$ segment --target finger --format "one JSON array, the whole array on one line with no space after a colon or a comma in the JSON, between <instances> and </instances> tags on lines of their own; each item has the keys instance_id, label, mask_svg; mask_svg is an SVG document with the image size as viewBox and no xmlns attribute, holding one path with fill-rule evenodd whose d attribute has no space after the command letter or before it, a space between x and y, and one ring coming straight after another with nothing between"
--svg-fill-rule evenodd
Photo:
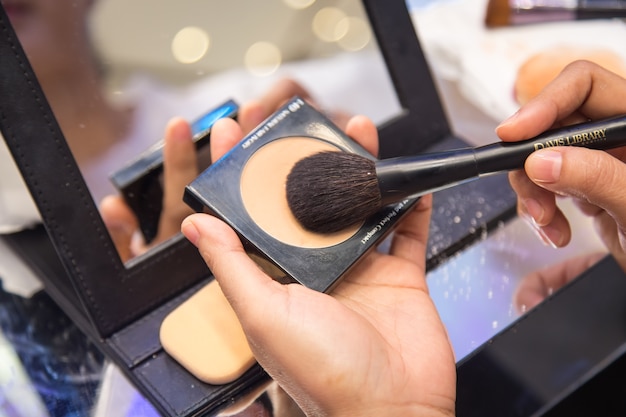
<instances>
[{"instance_id":1,"label":"finger","mask_svg":"<svg viewBox=\"0 0 626 417\"><path fill-rule=\"evenodd\" d=\"M330 342L340 336L345 336L345 330L335 325L338 315L346 311L344 306L326 294L318 292L297 284L280 284L261 271L245 252L235 232L219 219L205 214L194 214L183 221L182 230L189 240L196 245L238 317L257 360L277 382L282 383L291 379L300 380L302 376L315 372L317 364L333 355L346 352ZM356 330L352 333L358 340L365 330L355 326L362 321L357 318L343 324ZM293 389L298 389L297 384L289 383ZM285 374L284 370L289 368L292 372ZM303 356L309 360L302 361Z\"/></svg>"},{"instance_id":2,"label":"finger","mask_svg":"<svg viewBox=\"0 0 626 417\"><path fill-rule=\"evenodd\" d=\"M258 300L273 300L273 304L281 301L280 293L283 289L282 285L276 282L262 272L246 253L239 239L233 230L220 220L212 216L204 214L193 214L184 220L181 227L183 234L198 248L201 255L219 283L225 296L229 301L244 327L255 326L259 324L259 317L267 317L268 312ZM281 311L280 306L274 305L271 311Z\"/></svg>"},{"instance_id":3,"label":"finger","mask_svg":"<svg viewBox=\"0 0 626 417\"><path fill-rule=\"evenodd\" d=\"M530 180L524 171L519 170L509 173L509 179L512 187L518 196L517 207L517 211L520 217L525 220L541 241L546 244L553 247L562 247L568 244L571 239L571 228L567 219L556 203L556 197L554 193L537 185Z\"/></svg>"},{"instance_id":4,"label":"finger","mask_svg":"<svg viewBox=\"0 0 626 417\"><path fill-rule=\"evenodd\" d=\"M373 122L368 118L364 116L354 116L347 122L345 133L356 141L374 156L378 155L379 148L378 133L377 129Z\"/></svg>"},{"instance_id":5,"label":"finger","mask_svg":"<svg viewBox=\"0 0 626 417\"><path fill-rule=\"evenodd\" d=\"M605 253L593 253L576 257L563 262L533 272L522 279L514 294L514 303L519 312L523 313L534 307L554 292L570 282L606 255Z\"/></svg>"},{"instance_id":6,"label":"finger","mask_svg":"<svg viewBox=\"0 0 626 417\"><path fill-rule=\"evenodd\" d=\"M626 203L626 195L623 191L623 183L626 176L626 165L606 152L579 148L572 148L562 147L538 152L530 156L526 163L526 171L530 179L538 185L552 192L572 196L602 208L607 211L617 224L620 237L626 229L626 215L623 210Z\"/></svg>"},{"instance_id":7,"label":"finger","mask_svg":"<svg viewBox=\"0 0 626 417\"><path fill-rule=\"evenodd\" d=\"M327 327L337 319L329 309L323 309L323 303L318 302L320 297L331 299L325 294L314 292L301 285L284 285L277 282L264 273L245 252L240 241L234 231L218 218L204 214L194 214L185 219L181 229L184 234L199 250L241 323L255 357L274 379L280 380L290 376L280 373L280 369L294 369L296 374L301 367L314 368L301 360L303 356L311 359L313 364L321 360L316 343L319 335L319 326ZM325 320L319 314L314 317L307 317L315 312L321 308L327 316ZM301 323L303 319L312 325L302 328ZM300 310L311 310L301 317ZM322 356L327 357L331 353L326 350ZM307 369L301 372L313 372L315 369ZM281 334L281 338L276 338L276 334Z\"/></svg>"},{"instance_id":8,"label":"finger","mask_svg":"<svg viewBox=\"0 0 626 417\"><path fill-rule=\"evenodd\" d=\"M175 118L168 123L165 133L163 155L163 209L161 215L156 243L172 236L180 231L180 224L185 217L193 212L183 201L184 188L198 175L197 156L190 126L183 118Z\"/></svg>"},{"instance_id":9,"label":"finger","mask_svg":"<svg viewBox=\"0 0 626 417\"><path fill-rule=\"evenodd\" d=\"M522 107L510 118L501 123L496 129L498 136L505 141L516 141L530 138L539 134L553 126L559 121L567 123L589 119L599 119L626 112L626 103L622 100L615 100L614 97L618 97L626 94L626 80L607 70L595 64L585 61L578 61L567 66L556 79L549 83L541 93Z\"/></svg>"},{"instance_id":10,"label":"finger","mask_svg":"<svg viewBox=\"0 0 626 417\"><path fill-rule=\"evenodd\" d=\"M557 210L556 199L554 194L532 182L524 170L517 170L509 173L509 181L511 186L518 196L518 215L531 219L537 226L543 226L549 224L552 220Z\"/></svg>"},{"instance_id":11,"label":"finger","mask_svg":"<svg viewBox=\"0 0 626 417\"><path fill-rule=\"evenodd\" d=\"M212 128L210 146L210 151L213 162L220 158L232 148L243 138L243 132L239 124L235 121L229 118L224 118L216 121Z\"/></svg>"},{"instance_id":12,"label":"finger","mask_svg":"<svg viewBox=\"0 0 626 417\"><path fill-rule=\"evenodd\" d=\"M596 231L601 238L605 246L620 266L626 271L626 237L622 228L620 229L614 218L605 211L600 211L593 218L593 223Z\"/></svg>"},{"instance_id":13,"label":"finger","mask_svg":"<svg viewBox=\"0 0 626 417\"><path fill-rule=\"evenodd\" d=\"M345 111L339 110L333 110L331 111L327 111L326 114L337 127L345 132L348 124L353 117L352 114Z\"/></svg>"},{"instance_id":14,"label":"finger","mask_svg":"<svg viewBox=\"0 0 626 417\"><path fill-rule=\"evenodd\" d=\"M538 185L550 191L583 199L590 203L603 208L613 216L623 230L626 223L626 215L622 213L626 203L626 195L623 191L623 184L626 177L626 165L612 156L605 152L580 148L558 147L548 150L541 150L531 155L526 162L526 171L530 179Z\"/></svg>"},{"instance_id":15,"label":"finger","mask_svg":"<svg viewBox=\"0 0 626 417\"><path fill-rule=\"evenodd\" d=\"M564 213L557 207L553 217L549 222L543 225L539 225L531 218L527 216L522 217L536 234L543 243L554 248L560 248L566 246L570 242L572 234L570 223Z\"/></svg>"},{"instance_id":16,"label":"finger","mask_svg":"<svg viewBox=\"0 0 626 417\"><path fill-rule=\"evenodd\" d=\"M595 229L601 238L605 246L622 269L626 272L626 239L623 231L619 230L615 221L606 211L602 211L594 217L594 225Z\"/></svg>"},{"instance_id":17,"label":"finger","mask_svg":"<svg viewBox=\"0 0 626 417\"><path fill-rule=\"evenodd\" d=\"M600 214L600 212L603 212L603 209L593 204L592 204L585 200L577 198L572 198L573 203L578 209L582 213L587 216L594 217Z\"/></svg>"},{"instance_id":18,"label":"finger","mask_svg":"<svg viewBox=\"0 0 626 417\"><path fill-rule=\"evenodd\" d=\"M268 115L273 112L291 98L296 95L307 101L312 101L312 97L306 88L298 82L290 78L283 78L276 82L259 100L264 106L268 114Z\"/></svg>"},{"instance_id":19,"label":"finger","mask_svg":"<svg viewBox=\"0 0 626 417\"><path fill-rule=\"evenodd\" d=\"M101 215L120 257L123 262L125 262L132 258L134 254L131 249L131 244L133 235L138 228L138 222L131 209L127 206L122 197L118 196L107 196L101 201L100 208Z\"/></svg>"},{"instance_id":20,"label":"finger","mask_svg":"<svg viewBox=\"0 0 626 417\"><path fill-rule=\"evenodd\" d=\"M258 100L252 100L242 105L240 108L237 119L244 134L247 134L263 122L271 113L267 111L267 110L262 102Z\"/></svg>"},{"instance_id":21,"label":"finger","mask_svg":"<svg viewBox=\"0 0 626 417\"><path fill-rule=\"evenodd\" d=\"M424 195L416 204L413 208L400 223L396 229L395 229L390 249L390 254L404 259L414 263L425 269L425 260L431 214L432 212L432 195Z\"/></svg>"}]
</instances>

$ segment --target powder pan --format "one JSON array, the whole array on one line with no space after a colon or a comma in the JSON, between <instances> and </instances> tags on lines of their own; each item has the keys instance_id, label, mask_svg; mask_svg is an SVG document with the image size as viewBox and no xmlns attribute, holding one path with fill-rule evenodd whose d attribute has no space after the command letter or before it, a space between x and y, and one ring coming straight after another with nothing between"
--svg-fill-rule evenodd
<instances>
[{"instance_id":1,"label":"powder pan","mask_svg":"<svg viewBox=\"0 0 626 417\"><path fill-rule=\"evenodd\" d=\"M324 146L330 146L339 151L356 153L374 159L372 155L346 135L327 118L299 97L294 97L245 137L226 154L198 176L185 190L184 201L197 211L203 211L221 218L237 232L247 252L265 272L280 282L287 283L296 282L321 292L329 292L363 255L377 246L391 231L418 199L408 199L397 204L383 208L352 230L344 233L341 238L325 235L320 237L320 245L314 236L313 244L303 245L290 240L290 236L279 236L271 229L258 223L256 214L250 208L247 188L242 190L242 180L246 181L243 174L256 155L265 152L266 145L274 146L280 141L289 141L293 138L317 141ZM273 196L270 184L257 190L259 204L270 210L277 198L264 196L264 191ZM291 214L278 211L265 214L275 215L275 223L292 222ZM296 161L293 155L284 154L274 163L291 167ZM254 173L263 177L263 171ZM257 184L264 184L262 177Z\"/></svg>"}]
</instances>

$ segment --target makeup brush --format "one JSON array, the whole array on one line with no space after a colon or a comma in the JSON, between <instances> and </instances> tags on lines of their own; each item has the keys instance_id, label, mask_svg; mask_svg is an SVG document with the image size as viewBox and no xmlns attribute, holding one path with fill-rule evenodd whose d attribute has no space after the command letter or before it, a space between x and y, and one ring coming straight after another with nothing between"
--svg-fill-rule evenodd
<instances>
[{"instance_id":1,"label":"makeup brush","mask_svg":"<svg viewBox=\"0 0 626 417\"><path fill-rule=\"evenodd\" d=\"M333 233L360 222L376 212L383 206L443 189L486 175L523 168L526 158L536 150L559 146L575 146L593 149L606 149L626 145L626 115L605 120L585 123L548 131L534 138L518 142L499 142L483 146L380 160L376 160L346 152L325 152L314 154L297 162L288 175L286 185L287 201L294 216L306 229L321 233Z\"/></svg>"},{"instance_id":2,"label":"makeup brush","mask_svg":"<svg viewBox=\"0 0 626 417\"><path fill-rule=\"evenodd\" d=\"M488 0L485 16L485 25L490 28L547 22L620 18L626 17L626 0L553 0L549 2L542 0Z\"/></svg>"}]
</instances>

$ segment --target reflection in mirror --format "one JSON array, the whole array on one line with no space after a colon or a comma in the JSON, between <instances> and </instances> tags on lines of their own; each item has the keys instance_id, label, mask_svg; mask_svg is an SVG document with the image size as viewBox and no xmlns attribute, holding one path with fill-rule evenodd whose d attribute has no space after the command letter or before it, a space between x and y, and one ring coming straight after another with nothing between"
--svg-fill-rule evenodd
<instances>
[{"instance_id":1,"label":"reflection in mirror","mask_svg":"<svg viewBox=\"0 0 626 417\"><path fill-rule=\"evenodd\" d=\"M264 92L278 77L289 76L297 78L326 109L344 106L352 113L363 113L380 122L397 112L396 98L360 1L351 0L274 0L266 2L227 2L209 5L190 2L172 4L166 1L153 2L146 0L129 3L119 0L108 0L97 4L92 17L93 40L99 55L105 62L110 90L119 96L127 93L128 80L138 73L151 76L168 85L211 89L184 92L210 105L228 98L241 99ZM367 94L361 92L365 85L358 84L362 77L373 83L367 89L376 89ZM373 104L375 93L383 94L384 106ZM368 99L361 101L341 96L346 92ZM345 61L352 61L349 68L343 68ZM206 88L203 83L211 80Z\"/></svg>"},{"instance_id":2,"label":"reflection in mirror","mask_svg":"<svg viewBox=\"0 0 626 417\"><path fill-rule=\"evenodd\" d=\"M477 348L502 331L535 306L532 302L542 302L535 293L520 297L519 290L522 285L532 285L541 288L544 298L557 292L563 284L556 286L535 280L534 274L547 266L568 262L591 253L604 254L603 244L597 236L590 234L575 235L570 245L557 251L543 244L522 218L518 217L508 222L500 224L494 231L433 270L428 275L429 292L445 325L458 362L463 359ZM576 210L574 203L563 201L561 206L573 223L582 226L590 225L590 219Z\"/></svg>"},{"instance_id":3,"label":"reflection in mirror","mask_svg":"<svg viewBox=\"0 0 626 417\"><path fill-rule=\"evenodd\" d=\"M110 174L164 137L165 127L172 117L181 116L189 122L230 98L240 104L265 96L280 79L287 77L297 81L327 114L365 114L379 124L399 113L399 104L360 1L273 0L266 2L180 2L143 0L129 3L121 0L62 0L54 2L7 3L7 11L96 202L116 191L109 178ZM114 204L110 226L119 228L121 239L126 239L133 224L127 211ZM140 249L121 254L126 259ZM118 230L112 230L116 242Z\"/></svg>"},{"instance_id":4,"label":"reflection in mirror","mask_svg":"<svg viewBox=\"0 0 626 417\"><path fill-rule=\"evenodd\" d=\"M560 198L559 207L575 229L571 242L564 248L556 249L545 245L536 233L535 227L528 227L524 219L516 217L498 225L489 233L481 228L480 239L471 246L461 250L428 273L429 290L447 330L458 361L498 334L547 297L558 292L564 284L564 279L554 274L545 274L545 268L566 264L571 279L601 257L607 250L594 230L593 221L581 213L572 201ZM460 49L451 36L439 36L448 29L443 23L453 16L463 16L467 4L453 4L436 0L405 0L419 32L420 39L436 77L443 102L446 106L454 132L475 145L482 145L499 139L493 134L498 121L510 113L496 117L485 104L484 95L466 94L477 89L481 78L489 81L489 71L482 71L486 68L496 68L503 74L513 71L503 79L514 81L518 62L493 53L493 49L476 47L470 54ZM478 20L466 17L468 23L458 27L453 35L465 37L468 44L481 45L485 39L495 42L518 41L526 45L528 32L509 33L503 38L496 32L474 32L482 23L482 13L477 13ZM485 211L493 201L480 199L473 205L471 199L459 198L453 202L458 207L462 207L464 216L448 216L450 222L459 223L469 219L470 227L479 227L484 219ZM495 88L491 102L506 103L510 100L509 88ZM472 69L465 60L484 64ZM507 105L493 106L501 112ZM480 74L476 78L469 74Z\"/></svg>"},{"instance_id":5,"label":"reflection in mirror","mask_svg":"<svg viewBox=\"0 0 626 417\"><path fill-rule=\"evenodd\" d=\"M351 114L366 114L379 123L399 112L395 94L360 2L352 0L334 1L299 1L275 0L268 2L181 3L144 1L129 3L119 0L97 2L90 21L94 47L105 71L106 93L115 103L134 107L135 126L140 127L143 146L162 137L165 124L172 115L180 115L191 121L228 99L233 99L240 104L264 96L280 79L287 77L298 81L319 105L329 113L341 111ZM105 178L107 173L101 172L97 176Z\"/></svg>"}]
</instances>

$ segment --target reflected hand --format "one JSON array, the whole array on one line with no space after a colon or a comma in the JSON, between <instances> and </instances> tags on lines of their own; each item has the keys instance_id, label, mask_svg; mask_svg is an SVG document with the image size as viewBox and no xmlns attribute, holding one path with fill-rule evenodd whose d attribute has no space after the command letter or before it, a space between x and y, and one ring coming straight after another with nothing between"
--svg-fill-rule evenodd
<instances>
[{"instance_id":1,"label":"reflected hand","mask_svg":"<svg viewBox=\"0 0 626 417\"><path fill-rule=\"evenodd\" d=\"M514 294L513 299L514 304L518 312L522 314L533 308L557 290L569 283L604 257L607 253L591 253L578 256L538 270L533 272L522 278Z\"/></svg>"},{"instance_id":2,"label":"reflected hand","mask_svg":"<svg viewBox=\"0 0 626 417\"><path fill-rule=\"evenodd\" d=\"M453 416L455 406L456 368L452 350L445 329L429 296L425 278L425 254L432 203L432 196L425 196L399 225L394 234L390 255L374 252L364 258L330 295L317 292L297 284L281 285L263 273L245 252L235 232L223 222L207 214L194 214L183 222L182 229L187 238L197 246L238 316L257 360L272 377L299 405L309 415L386 415ZM376 127L365 117L354 117L346 127L347 134L359 140L366 149L376 155L378 143ZM223 119L214 126L213 135L214 149L227 149L243 136L242 128L233 120Z\"/></svg>"},{"instance_id":3,"label":"reflected hand","mask_svg":"<svg viewBox=\"0 0 626 417\"><path fill-rule=\"evenodd\" d=\"M163 204L157 234L149 246L145 244L139 230L138 220L133 212L121 196L106 196L99 205L102 217L122 260L126 261L143 253L150 248L166 240L180 231L180 225L183 219L193 212L182 200L183 190L198 174L196 149L192 139L192 134L190 124L181 118L173 118L167 125L164 136L163 159Z\"/></svg>"},{"instance_id":4,"label":"reflected hand","mask_svg":"<svg viewBox=\"0 0 626 417\"><path fill-rule=\"evenodd\" d=\"M555 247L562 247L569 243L571 236L571 228L566 218L557 205L557 195L573 198L582 212L593 217L594 224L605 245L622 267L626 268L626 195L623 191L626 187L626 148L619 148L608 152L574 147L556 147L537 151L530 155L525 164L525 170L510 173L509 178L512 186L518 196L518 213L529 222L545 242ZM516 114L502 123L497 129L497 134L505 141L517 141L532 137L550 128L591 120L595 120L626 113L626 102L620 98L626 97L626 80L592 63L580 61L569 66L535 98L522 107Z\"/></svg>"},{"instance_id":5,"label":"reflected hand","mask_svg":"<svg viewBox=\"0 0 626 417\"><path fill-rule=\"evenodd\" d=\"M238 119L243 132L247 133L253 129L278 109L282 105L294 96L297 95L316 109L321 110L313 97L305 87L295 80L289 78L285 78L274 83L270 89L263 95L256 100L249 101L241 106ZM332 113L327 115L339 128L344 129L351 116L347 113L343 111L333 109Z\"/></svg>"},{"instance_id":6,"label":"reflected hand","mask_svg":"<svg viewBox=\"0 0 626 417\"><path fill-rule=\"evenodd\" d=\"M149 246L145 244L139 230L138 220L121 196L108 196L103 199L100 205L101 214L122 260L126 261L145 252L150 248L166 240L179 232L181 221L193 211L182 200L184 189L199 173L196 160L197 156L190 126L184 119L174 118L168 124L164 135L163 166L164 191L163 208L159 222L157 234ZM238 118L246 133L253 129L295 94L312 103L311 95L298 83L290 79L283 79L276 83L260 99L241 105ZM228 151L219 143L211 142L211 154L214 160Z\"/></svg>"}]
</instances>

